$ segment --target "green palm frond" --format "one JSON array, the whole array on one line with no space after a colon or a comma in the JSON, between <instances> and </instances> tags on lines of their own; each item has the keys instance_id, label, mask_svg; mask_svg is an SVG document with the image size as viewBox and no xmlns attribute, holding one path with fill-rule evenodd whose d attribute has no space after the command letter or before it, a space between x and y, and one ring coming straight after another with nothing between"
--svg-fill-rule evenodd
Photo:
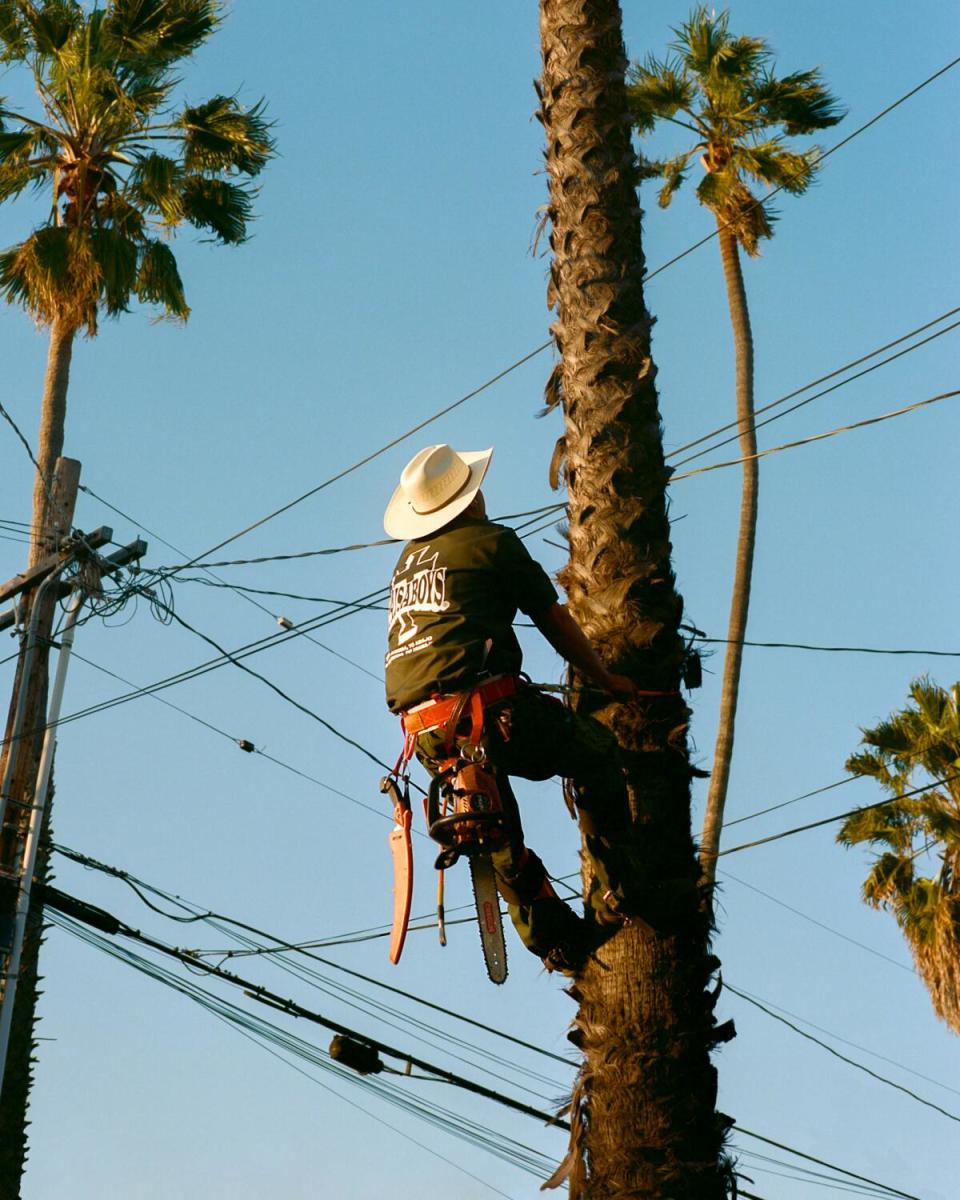
<instances>
[{"instance_id":1,"label":"green palm frond","mask_svg":"<svg viewBox=\"0 0 960 1200\"><path fill-rule=\"evenodd\" d=\"M792 194L801 195L809 186L814 176L820 153L816 147L797 153L786 150L781 139L773 138L763 142L742 145L736 150L735 160L737 167L758 181L768 186L778 187Z\"/></svg>"},{"instance_id":2,"label":"green palm frond","mask_svg":"<svg viewBox=\"0 0 960 1200\"><path fill-rule=\"evenodd\" d=\"M129 301L137 279L137 244L117 229L100 227L90 231L90 244L92 255L99 272L98 299L108 316L116 316L128 311Z\"/></svg>"},{"instance_id":3,"label":"green palm frond","mask_svg":"<svg viewBox=\"0 0 960 1200\"><path fill-rule=\"evenodd\" d=\"M930 993L935 1012L960 1033L960 896L957 891L960 856L960 789L955 781L935 782L960 770L960 685L955 684L947 691L925 676L912 681L908 706L863 732L863 742L871 748L851 756L846 765L852 774L873 776L893 798L929 780L930 786L919 794L892 801L879 808L858 811L844 822L837 839L847 846L867 842L886 849L874 858L862 892L866 902L892 911L908 943L918 969ZM917 874L915 864L918 856L934 854L941 864L936 879Z\"/></svg>"},{"instance_id":4,"label":"green palm frond","mask_svg":"<svg viewBox=\"0 0 960 1200\"><path fill-rule=\"evenodd\" d=\"M219 95L177 114L170 101L174 63L192 54L218 26L223 9L218 0L29 0L0 0L0 51L8 61L23 61L33 74L41 109L39 120L9 111L0 101L0 202L32 185L48 187L52 202L43 225L3 256L0 290L7 300L20 304L43 324L57 321L95 332L98 309L112 316L127 310L133 298L161 305L169 314L182 319L190 313L171 249L154 238L161 228L169 233L186 221L223 243L239 244L247 237L256 191L236 181L258 175L276 150L262 100L247 108L234 96Z\"/></svg>"},{"instance_id":5,"label":"green palm frond","mask_svg":"<svg viewBox=\"0 0 960 1200\"><path fill-rule=\"evenodd\" d=\"M719 77L727 77L739 82L753 77L770 57L770 51L764 40L743 36L729 38L719 46L714 58L714 70Z\"/></svg>"},{"instance_id":6,"label":"green palm frond","mask_svg":"<svg viewBox=\"0 0 960 1200\"><path fill-rule=\"evenodd\" d=\"M99 268L92 254L87 231L63 226L46 226L37 230L23 242L0 254L0 292L8 302L21 304L41 324L50 324L59 319L94 332L96 328L96 309L100 279Z\"/></svg>"},{"instance_id":7,"label":"green palm frond","mask_svg":"<svg viewBox=\"0 0 960 1200\"><path fill-rule=\"evenodd\" d=\"M246 240L247 226L253 215L253 196L249 190L239 185L195 174L185 180L182 195L184 217L197 228L210 230L220 242L230 244L239 244Z\"/></svg>"},{"instance_id":8,"label":"green palm frond","mask_svg":"<svg viewBox=\"0 0 960 1200\"><path fill-rule=\"evenodd\" d=\"M818 69L793 73L779 79L768 73L758 83L754 93L754 102L770 124L782 124L787 135L806 134L835 125L842 119L846 111L823 85Z\"/></svg>"},{"instance_id":9,"label":"green palm frond","mask_svg":"<svg viewBox=\"0 0 960 1200\"><path fill-rule=\"evenodd\" d=\"M650 56L644 63L635 65L630 71L627 92L628 105L636 127L641 134L649 132L659 118L672 118L679 110L688 110L694 101L695 91L694 83L685 76L682 65L678 60L664 63Z\"/></svg>"},{"instance_id":10,"label":"green palm frond","mask_svg":"<svg viewBox=\"0 0 960 1200\"><path fill-rule=\"evenodd\" d=\"M752 196L747 180L799 195L811 185L821 153L815 147L798 153L790 150L777 130L782 127L785 135L804 133L836 123L843 114L836 101L823 85L817 71L797 72L778 80L768 68L773 54L764 39L730 35L728 12L714 13L699 5L686 22L675 28L674 57L664 61L651 56L631 70L628 98L635 127L640 136L649 134L659 120L670 120L696 131L698 142L689 153L702 151L707 175L696 192L699 201L712 210L748 254L757 255L759 241L772 236L776 210ZM677 188L662 187L658 202L666 207ZM683 109L684 121L675 122L675 113Z\"/></svg>"},{"instance_id":11,"label":"green palm frond","mask_svg":"<svg viewBox=\"0 0 960 1200\"><path fill-rule=\"evenodd\" d=\"M668 206L674 195L685 179L689 161L692 152L686 152L664 162L660 166L664 182L658 194L658 205L663 208Z\"/></svg>"},{"instance_id":12,"label":"green palm frond","mask_svg":"<svg viewBox=\"0 0 960 1200\"><path fill-rule=\"evenodd\" d=\"M80 5L73 0L45 0L39 4L21 4L20 8L34 49L40 57L55 57L67 44L72 34L82 26L85 16Z\"/></svg>"},{"instance_id":13,"label":"green palm frond","mask_svg":"<svg viewBox=\"0 0 960 1200\"><path fill-rule=\"evenodd\" d=\"M0 63L24 62L29 50L28 29L21 10L20 0L0 0Z\"/></svg>"},{"instance_id":14,"label":"green palm frond","mask_svg":"<svg viewBox=\"0 0 960 1200\"><path fill-rule=\"evenodd\" d=\"M272 125L264 119L264 105L262 100L249 109L244 109L233 96L216 96L201 106L185 109L178 123L184 129L185 165L189 171L203 172L237 170L253 177L260 172L274 152L274 143L269 131Z\"/></svg>"},{"instance_id":15,"label":"green palm frond","mask_svg":"<svg viewBox=\"0 0 960 1200\"><path fill-rule=\"evenodd\" d=\"M871 808L857 810L846 819L837 835L837 841L846 846L867 843L878 846L883 845L902 854L912 853L915 838L922 827L922 822L918 821L915 810L905 803L892 803L880 808Z\"/></svg>"},{"instance_id":16,"label":"green palm frond","mask_svg":"<svg viewBox=\"0 0 960 1200\"><path fill-rule=\"evenodd\" d=\"M130 203L124 195L118 192L112 192L101 200L97 208L97 223L101 226L107 226L135 244L144 240L146 220L139 206Z\"/></svg>"},{"instance_id":17,"label":"green palm frond","mask_svg":"<svg viewBox=\"0 0 960 1200\"><path fill-rule=\"evenodd\" d=\"M182 171L178 161L157 153L148 153L139 159L128 177L127 186L130 197L148 212L159 214L166 223L174 225L184 218L182 194Z\"/></svg>"},{"instance_id":18,"label":"green palm frond","mask_svg":"<svg viewBox=\"0 0 960 1200\"><path fill-rule=\"evenodd\" d=\"M845 769L849 774L875 778L885 790L892 794L897 794L908 789L909 775L899 768L891 769L891 764L883 755L870 751L860 751L850 756L846 761ZM866 740L866 731L863 738Z\"/></svg>"},{"instance_id":19,"label":"green palm frond","mask_svg":"<svg viewBox=\"0 0 960 1200\"><path fill-rule=\"evenodd\" d=\"M141 257L135 288L136 294L142 302L162 305L169 315L180 320L186 320L190 312L185 296L175 257L167 245L158 240L150 240L146 246Z\"/></svg>"},{"instance_id":20,"label":"green palm frond","mask_svg":"<svg viewBox=\"0 0 960 1200\"><path fill-rule=\"evenodd\" d=\"M18 164L2 164L0 168L0 202L16 197L33 183L42 182L45 173L42 168L34 168Z\"/></svg>"},{"instance_id":21,"label":"green palm frond","mask_svg":"<svg viewBox=\"0 0 960 1200\"><path fill-rule=\"evenodd\" d=\"M696 193L699 201L714 212L724 228L730 230L748 255L755 256L759 254L758 241L774 236L772 227L778 215L769 204L754 196L734 170L707 173L698 186Z\"/></svg>"},{"instance_id":22,"label":"green palm frond","mask_svg":"<svg viewBox=\"0 0 960 1200\"><path fill-rule=\"evenodd\" d=\"M687 69L694 75L705 77L714 72L718 61L729 41L728 26L729 14L725 11L713 17L704 6L695 8L688 20L673 30L678 40L671 46L679 55Z\"/></svg>"},{"instance_id":23,"label":"green palm frond","mask_svg":"<svg viewBox=\"0 0 960 1200\"><path fill-rule=\"evenodd\" d=\"M877 859L863 884L862 893L865 902L876 908L882 906L909 907L914 887L914 875L912 862L897 854L887 853Z\"/></svg>"},{"instance_id":24,"label":"green palm frond","mask_svg":"<svg viewBox=\"0 0 960 1200\"><path fill-rule=\"evenodd\" d=\"M114 0L104 23L104 34L112 51L123 65L135 65L145 61L166 66L189 56L213 33L220 21L221 4L208 0Z\"/></svg>"}]
</instances>

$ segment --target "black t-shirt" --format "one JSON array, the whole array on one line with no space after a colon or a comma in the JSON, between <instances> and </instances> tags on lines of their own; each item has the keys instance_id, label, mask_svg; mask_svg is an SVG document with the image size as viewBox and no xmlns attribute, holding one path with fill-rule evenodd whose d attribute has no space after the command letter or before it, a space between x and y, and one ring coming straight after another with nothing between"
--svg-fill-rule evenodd
<instances>
[{"instance_id":1,"label":"black t-shirt","mask_svg":"<svg viewBox=\"0 0 960 1200\"><path fill-rule=\"evenodd\" d=\"M406 543L392 575L388 620L388 651L385 659L387 704L392 712L402 711L436 693L455 692L473 684L482 670L494 674L519 672L522 661L521 649L511 626L518 609L531 617L540 614L557 602L558 594L542 567L532 558L514 530L483 519L459 517L432 536Z\"/></svg>"}]
</instances>

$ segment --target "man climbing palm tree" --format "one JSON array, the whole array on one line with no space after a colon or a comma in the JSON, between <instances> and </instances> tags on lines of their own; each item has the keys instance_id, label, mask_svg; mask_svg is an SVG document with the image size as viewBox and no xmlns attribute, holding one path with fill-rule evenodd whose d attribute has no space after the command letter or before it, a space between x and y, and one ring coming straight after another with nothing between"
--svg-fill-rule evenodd
<instances>
[{"instance_id":1,"label":"man climbing palm tree","mask_svg":"<svg viewBox=\"0 0 960 1200\"><path fill-rule=\"evenodd\" d=\"M552 583L512 529L488 521L481 487L493 450L459 453L443 444L421 450L405 468L383 519L388 534L407 540L393 573L389 608L386 683L388 708L401 715L405 734L416 739L416 756L432 775L438 775L458 735L471 733L471 699L476 696L483 710L481 746L493 768L509 822L509 840L492 854L498 884L523 943L552 969L575 974L593 947L627 918L643 916L640 884L627 853L618 844L630 821L625 784L614 737L596 721L581 716L528 683L520 674L522 654L511 624L518 610L528 615L550 644L604 694L630 700L637 690L629 678L610 672L558 597ZM541 780L559 774L576 780L579 817L597 881L591 896L591 920L579 917L554 893L541 860L524 845L519 809L507 776Z\"/></svg>"}]
</instances>

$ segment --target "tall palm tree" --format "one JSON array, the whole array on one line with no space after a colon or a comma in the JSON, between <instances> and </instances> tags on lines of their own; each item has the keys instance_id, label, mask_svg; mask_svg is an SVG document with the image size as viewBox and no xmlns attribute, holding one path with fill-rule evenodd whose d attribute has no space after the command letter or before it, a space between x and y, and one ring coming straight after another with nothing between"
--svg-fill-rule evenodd
<instances>
[{"instance_id":1,"label":"tall palm tree","mask_svg":"<svg viewBox=\"0 0 960 1200\"><path fill-rule=\"evenodd\" d=\"M94 336L100 319L126 313L133 300L158 307L164 315L184 321L190 313L169 239L185 223L227 245L245 241L255 194L251 184L274 152L262 102L246 108L234 97L219 95L197 106L177 106L175 69L214 33L222 17L218 0L109 0L91 7L72 0L0 0L0 63L29 72L38 98L35 111L15 111L0 97L0 203L32 189L45 198L42 222L19 244L0 252L0 293L50 331L41 409L32 522L31 566L51 551L50 484L63 443L72 349L78 332ZM0 1116L0 1197L17 1196L26 1151L25 1117L32 1070L32 1034L42 922L34 913L24 946ZM19 821L29 810L43 730L6 748L0 767L3 776L6 754L16 754L12 791L14 823L0 833L1 866L12 869L18 857ZM29 681L18 672L16 687L28 687L37 712L45 712L47 643L53 602L37 625L38 644ZM37 876L46 877L46 851L38 859Z\"/></svg>"},{"instance_id":2,"label":"tall palm tree","mask_svg":"<svg viewBox=\"0 0 960 1200\"><path fill-rule=\"evenodd\" d=\"M701 843L701 861L705 882L713 884L733 747L744 638L746 633L756 532L759 482L753 394L754 380L752 334L739 250L756 257L760 240L772 236L775 214L768 201L755 196L751 184L802 195L815 177L819 152L815 147L799 153L788 150L785 137L813 132L838 123L843 114L814 69L777 78L770 69L772 52L765 40L729 34L727 12L713 15L701 6L675 31L674 57L664 61L651 56L632 69L628 96L634 123L641 136L649 133L660 120L687 129L697 139L690 148L663 162L645 162L645 174L663 176L658 204L667 208L697 155L705 173L696 190L697 198L715 217L734 340L736 369L736 409L743 474L734 582L729 615L719 723Z\"/></svg>"},{"instance_id":3,"label":"tall palm tree","mask_svg":"<svg viewBox=\"0 0 960 1200\"><path fill-rule=\"evenodd\" d=\"M871 748L850 756L845 768L854 775L873 777L893 799L877 807L863 809L847 819L837 836L846 847L867 842L877 851L861 892L866 903L892 912L905 937L918 970L929 991L936 1014L960 1034L960 683L946 691L923 676L912 683L907 707L863 733L863 743ZM921 874L917 861L926 858L940 864L929 876ZM925 789L915 795L903 795L920 787Z\"/></svg>"},{"instance_id":4,"label":"tall palm tree","mask_svg":"<svg viewBox=\"0 0 960 1200\"><path fill-rule=\"evenodd\" d=\"M0 253L0 295L21 306L51 332L37 451L40 469L34 493L32 560L42 556L48 481L62 447L71 356L76 333L96 334L99 316L125 313L134 298L183 321L190 314L169 237L184 222L228 245L244 241L254 198L248 180L260 172L274 149L261 103L245 109L234 96L217 96L198 106L175 107L176 67L212 34L221 20L217 0L111 0L87 13L77 0L0 0L0 61L25 67L31 73L39 104L34 115L15 111L0 100L0 202L33 188L48 196L45 219L23 242Z\"/></svg>"},{"instance_id":5,"label":"tall palm tree","mask_svg":"<svg viewBox=\"0 0 960 1200\"><path fill-rule=\"evenodd\" d=\"M572 695L614 731L624 752L634 823L622 849L645 862L654 931L639 921L623 927L592 958L569 991L580 1007L570 1037L584 1053L572 1100L570 1154L552 1182L569 1181L571 1200L639 1196L678 1200L719 1200L727 1195L731 1168L723 1149L727 1120L715 1112L717 1081L709 1050L733 1031L716 1027L708 982L718 963L708 954L709 922L699 903L690 816L689 712L679 692L686 650L679 629L683 603L675 588L665 496L667 480L650 343L651 318L645 309L637 162L631 146L624 82L626 65L618 0L541 0L542 73L540 118L545 128L552 251L548 303L557 310L552 330L561 357L547 387L548 404L562 406L564 428L554 465L569 487L569 560L562 576L571 609L609 665L662 696L616 705L583 690Z\"/></svg>"}]
</instances>

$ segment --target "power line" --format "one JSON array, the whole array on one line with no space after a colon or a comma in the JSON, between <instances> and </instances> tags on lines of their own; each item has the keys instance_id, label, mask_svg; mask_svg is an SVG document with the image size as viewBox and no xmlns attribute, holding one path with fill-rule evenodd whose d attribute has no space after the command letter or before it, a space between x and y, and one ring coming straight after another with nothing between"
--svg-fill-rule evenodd
<instances>
[{"instance_id":1,"label":"power line","mask_svg":"<svg viewBox=\"0 0 960 1200\"><path fill-rule=\"evenodd\" d=\"M52 921L66 932L120 962L135 969L191 1000L297 1072L364 1114L507 1200L506 1194L454 1161L351 1100L285 1057L291 1055L370 1093L415 1117L424 1120L461 1141L469 1143L542 1178L549 1174L549 1165L540 1170L533 1164L538 1160L549 1161L512 1139L480 1129L461 1128L455 1115L435 1103L403 1095L394 1085L374 1076L360 1076L335 1061L312 1044L186 979L123 946L119 946L61 913L54 911L50 914Z\"/></svg>"},{"instance_id":2,"label":"power line","mask_svg":"<svg viewBox=\"0 0 960 1200\"><path fill-rule=\"evenodd\" d=\"M390 993L399 996L465 1024L569 1067L569 1060L557 1054L444 1006L439 1005L416 994L386 983L313 953L300 944L292 943L273 934L243 921L207 909L198 919L208 921L214 918L276 943L257 952L272 955L294 952ZM150 890L170 901L187 907L183 898L164 891L119 868L108 865L63 845L55 843L53 847L56 852L80 865ZM234 957L245 951L227 951L223 958Z\"/></svg>"},{"instance_id":3,"label":"power line","mask_svg":"<svg viewBox=\"0 0 960 1200\"><path fill-rule=\"evenodd\" d=\"M930 791L934 787L960 779L960 772L933 780L927 784L893 796L881 801L854 809L776 834L747 843L719 851L717 855L719 857L762 845L846 819L859 813L882 808L904 799Z\"/></svg>"},{"instance_id":4,"label":"power line","mask_svg":"<svg viewBox=\"0 0 960 1200\"><path fill-rule=\"evenodd\" d=\"M887 656L918 656L960 658L960 651L952 651L906 648L883 648L860 646L825 645L785 642L770 642L746 640L736 641L729 639L709 637L705 635L695 635L694 640L706 644L716 644L720 645L737 644L753 648L787 649L828 653L851 653Z\"/></svg>"},{"instance_id":5,"label":"power line","mask_svg":"<svg viewBox=\"0 0 960 1200\"><path fill-rule=\"evenodd\" d=\"M73 920L93 925L96 929L136 941L161 954L173 958L187 966L245 989L247 995L271 1007L319 1024L336 1033L353 1038L390 1057L431 1073L437 1078L560 1128L569 1131L569 1123L558 1117L533 1108L505 1095L407 1054L303 1007L237 975L206 963L189 953L159 941L131 928L97 906L89 905L48 886L45 891L46 903ZM882 1189L886 1194L908 1200L920 1200L920 1198L860 1174L851 1171L737 1125L736 1129L739 1134L765 1143L852 1179Z\"/></svg>"},{"instance_id":6,"label":"power line","mask_svg":"<svg viewBox=\"0 0 960 1200\"><path fill-rule=\"evenodd\" d=\"M328 478L316 486L252 523L198 555L186 565L190 566L266 523L361 468L426 427L489 388L494 384L553 345L551 339L515 361L477 387L415 425L376 450Z\"/></svg>"},{"instance_id":7,"label":"power line","mask_svg":"<svg viewBox=\"0 0 960 1200\"><path fill-rule=\"evenodd\" d=\"M731 880L762 896L771 902L801 918L820 929L881 959L909 974L914 975L913 969L901 962L865 944L816 919L759 888L724 871L720 877Z\"/></svg>"},{"instance_id":8,"label":"power line","mask_svg":"<svg viewBox=\"0 0 960 1200\"><path fill-rule=\"evenodd\" d=\"M80 489L97 501L147 533L182 557L186 557L186 553L109 502L85 485L79 485ZM255 589L244 589L219 578L206 566L197 566L208 574L215 584L234 591L239 597L276 621L282 623L280 615L275 613L248 593ZM306 633L308 640L322 649L375 679L379 679L360 664Z\"/></svg>"},{"instance_id":9,"label":"power line","mask_svg":"<svg viewBox=\"0 0 960 1200\"><path fill-rule=\"evenodd\" d=\"M960 1117L931 1101L925 1099L904 1086L872 1070L863 1064L841 1053L820 1039L805 1031L752 996L739 990L728 982L724 981L725 988L807 1040L820 1047L841 1061L863 1072L874 1079L905 1094L917 1102L936 1111L955 1122L960 1123Z\"/></svg>"},{"instance_id":10,"label":"power line","mask_svg":"<svg viewBox=\"0 0 960 1200\"><path fill-rule=\"evenodd\" d=\"M526 1115L569 1131L569 1124L553 1114L544 1112L512 1097L430 1063L356 1031L317 1012L312 1011L252 981L208 963L189 952L155 939L129 926L101 908L86 903L48 886L44 890L45 903L108 934L131 939L187 966L241 988L253 999L270 1007L315 1023L337 1034L357 1040L389 1057L426 1071L440 1080Z\"/></svg>"},{"instance_id":11,"label":"power line","mask_svg":"<svg viewBox=\"0 0 960 1200\"><path fill-rule=\"evenodd\" d=\"M342 605L348 603L342 600L328 597L246 586L223 581L181 575L176 578L176 583L197 583L207 587L225 589L246 594L264 595L313 603L333 605ZM386 611L386 605L371 605L361 606L366 611Z\"/></svg>"},{"instance_id":12,"label":"power line","mask_svg":"<svg viewBox=\"0 0 960 1200\"><path fill-rule=\"evenodd\" d=\"M764 1002L777 1011L793 1017L802 1023L827 1035L844 1044L868 1054L901 1070L955 1095L960 1095L960 1090L922 1073L900 1062L878 1052L850 1040L830 1030L824 1028L766 999ZM759 1000L763 999L754 995L753 999Z\"/></svg>"},{"instance_id":13,"label":"power line","mask_svg":"<svg viewBox=\"0 0 960 1200\"><path fill-rule=\"evenodd\" d=\"M41 482L48 501L52 503L47 477L35 457L29 442L20 429L8 411L0 403L0 414L8 423L21 443Z\"/></svg>"},{"instance_id":14,"label":"power line","mask_svg":"<svg viewBox=\"0 0 960 1200\"><path fill-rule=\"evenodd\" d=\"M960 395L960 390L945 392L887 413L835 428L835 429L759 451L754 454L698 468L672 476L670 482L672 484L678 481L720 469L738 465L744 462L762 458L788 449L795 448L834 437L840 434L880 423L896 418L946 399Z\"/></svg>"},{"instance_id":15,"label":"power line","mask_svg":"<svg viewBox=\"0 0 960 1200\"><path fill-rule=\"evenodd\" d=\"M921 1200L921 1198L864 1176L839 1167L827 1161L797 1150L787 1145L761 1135L747 1129L738 1123L734 1128L740 1134L765 1143L804 1159L810 1161L846 1176L879 1188L889 1195L900 1197L904 1200Z\"/></svg>"},{"instance_id":16,"label":"power line","mask_svg":"<svg viewBox=\"0 0 960 1200\"><path fill-rule=\"evenodd\" d=\"M960 321L955 323L843 380L812 395L763 421L750 421L750 428L755 430L792 413L812 402L846 386L932 342L937 338L960 327ZM960 308L954 308L936 319L802 387L755 410L754 417L783 404L813 387L840 374L890 348L958 312ZM740 418L674 451L669 458L671 466L678 467L739 439L738 433L679 461L674 456L717 435L747 422L750 418Z\"/></svg>"},{"instance_id":17,"label":"power line","mask_svg":"<svg viewBox=\"0 0 960 1200\"><path fill-rule=\"evenodd\" d=\"M381 447L288 502L218 543L184 565L189 566L258 528L376 459L405 440L476 396L553 345L551 338L515 361L477 387L399 435ZM822 161L840 149L960 62L957 58L924 80L821 155L818 161ZM713 230L710 234L651 272L644 273L644 281L648 282L677 262L718 235L718 230ZM764 203L782 190L782 186L770 192L760 203Z\"/></svg>"},{"instance_id":18,"label":"power line","mask_svg":"<svg viewBox=\"0 0 960 1200\"><path fill-rule=\"evenodd\" d=\"M253 753L273 764L391 823L393 818L386 812L364 802L287 762L269 754L265 750L250 743L248 739L238 738L224 729L155 693L148 693L149 697L224 738L243 749ZM133 688L138 688L132 681L80 654L74 650L73 656L92 668ZM0 665L18 656L14 654L8 659L0 660Z\"/></svg>"},{"instance_id":19,"label":"power line","mask_svg":"<svg viewBox=\"0 0 960 1200\"><path fill-rule=\"evenodd\" d=\"M850 775L840 780L802 794L793 798L754 812L733 820L723 822L724 829L759 817L792 805L803 800L819 795L856 781L862 777Z\"/></svg>"},{"instance_id":20,"label":"power line","mask_svg":"<svg viewBox=\"0 0 960 1200\"><path fill-rule=\"evenodd\" d=\"M832 155L951 69L960 63L959 56L925 79L919 84L893 102L821 155L817 161L821 162ZM652 272L645 275L643 280L648 281L689 255L718 236L721 229L717 228L672 258ZM782 190L784 185L780 185L754 203L759 206L765 204ZM729 226L729 221L724 228Z\"/></svg>"}]
</instances>

